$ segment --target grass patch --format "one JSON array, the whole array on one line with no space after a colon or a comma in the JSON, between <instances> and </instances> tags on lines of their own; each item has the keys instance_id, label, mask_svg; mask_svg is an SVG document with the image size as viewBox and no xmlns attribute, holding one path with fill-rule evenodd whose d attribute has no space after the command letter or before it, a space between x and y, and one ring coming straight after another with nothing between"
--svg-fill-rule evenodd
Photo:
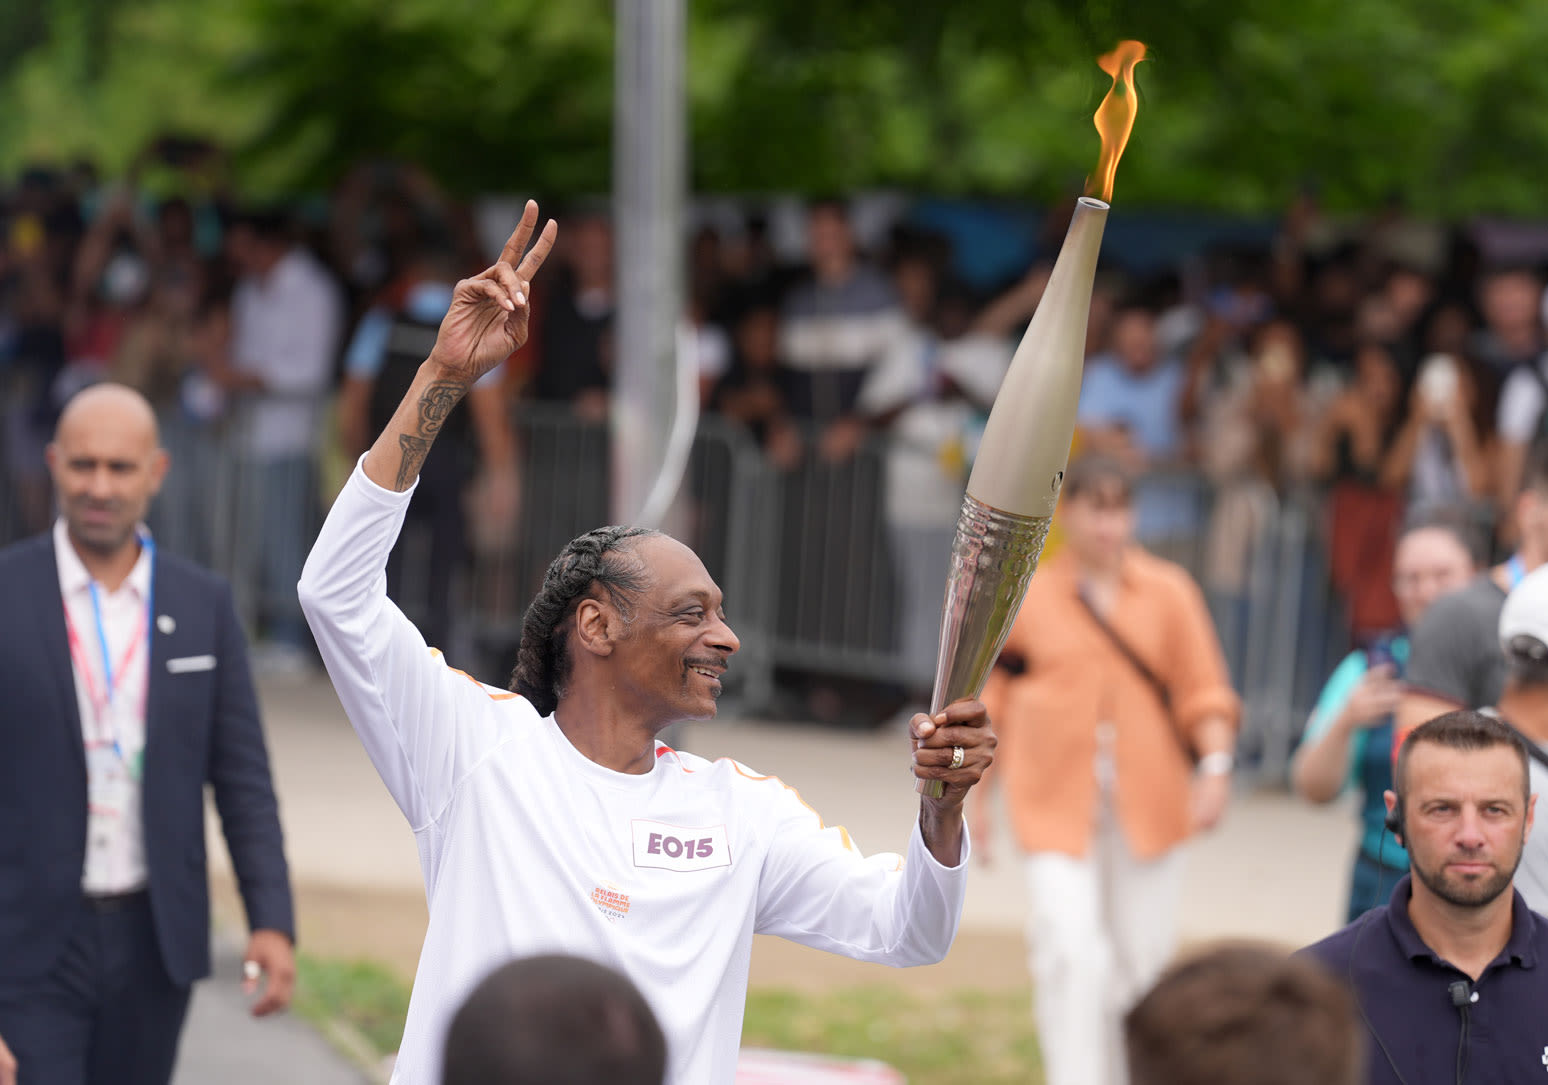
<instances>
[{"instance_id":1,"label":"grass patch","mask_svg":"<svg viewBox=\"0 0 1548 1085\"><path fill-rule=\"evenodd\" d=\"M937 1085L1040 1085L1042 1079L1027 993L951 991L926 999L884 986L865 986L815 993L760 988L749 993L742 1041L744 1046L880 1059L905 1074L910 1082ZM380 1057L396 1051L401 1040L410 988L387 967L367 961L341 961L298 954L298 978L293 1010L319 1027L340 1021L362 1036Z\"/></svg>"},{"instance_id":2,"label":"grass patch","mask_svg":"<svg viewBox=\"0 0 1548 1085\"><path fill-rule=\"evenodd\" d=\"M388 968L370 961L340 961L299 953L297 957L297 982L292 1008L299 1015L320 1027L332 1022L339 1022L353 1029L367 1041L379 1056L396 1052L401 1040L411 989Z\"/></svg>"},{"instance_id":3,"label":"grass patch","mask_svg":"<svg viewBox=\"0 0 1548 1085\"><path fill-rule=\"evenodd\" d=\"M909 1081L937 1085L1039 1085L1043 1081L1032 1024L1029 993L954 991L923 999L889 987L867 986L816 993L764 989L749 992L742 1045L880 1059L905 1074Z\"/></svg>"}]
</instances>

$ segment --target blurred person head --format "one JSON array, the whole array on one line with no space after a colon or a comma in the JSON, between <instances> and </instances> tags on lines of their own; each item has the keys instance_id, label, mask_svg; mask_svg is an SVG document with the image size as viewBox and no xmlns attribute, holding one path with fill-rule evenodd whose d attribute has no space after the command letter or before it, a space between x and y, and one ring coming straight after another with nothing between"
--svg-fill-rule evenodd
<instances>
[{"instance_id":1,"label":"blurred person head","mask_svg":"<svg viewBox=\"0 0 1548 1085\"><path fill-rule=\"evenodd\" d=\"M1356 334L1363 342L1390 343L1399 339L1404 329L1404 325L1397 311L1384 294L1373 294L1363 299L1358 306L1355 323Z\"/></svg>"},{"instance_id":2,"label":"blurred person head","mask_svg":"<svg viewBox=\"0 0 1548 1085\"><path fill-rule=\"evenodd\" d=\"M1128 372L1138 375L1147 374L1160 361L1160 350L1156 332L1157 317L1149 307L1134 303L1128 303L1118 308L1112 317L1109 346L1111 353Z\"/></svg>"},{"instance_id":3,"label":"blurred person head","mask_svg":"<svg viewBox=\"0 0 1548 1085\"><path fill-rule=\"evenodd\" d=\"M78 550L107 560L135 544L137 526L145 520L152 500L159 490L170 462L160 443L154 410L141 394L120 384L102 383L82 389L65 404L45 456L53 481L57 502L69 535Z\"/></svg>"},{"instance_id":4,"label":"blurred person head","mask_svg":"<svg viewBox=\"0 0 1548 1085\"><path fill-rule=\"evenodd\" d=\"M662 1085L666 1067L666 1042L655 1016L633 983L622 974L594 962L561 954L517 959L491 972L469 995L452 1020L445 1039L442 1085Z\"/></svg>"},{"instance_id":5,"label":"blurred person head","mask_svg":"<svg viewBox=\"0 0 1548 1085\"><path fill-rule=\"evenodd\" d=\"M894 261L892 273L893 282L905 311L912 322L919 327L933 326L938 299L938 276L933 262L922 252L904 252Z\"/></svg>"},{"instance_id":6,"label":"blurred person head","mask_svg":"<svg viewBox=\"0 0 1548 1085\"><path fill-rule=\"evenodd\" d=\"M1403 380L1399 367L1390 350L1380 342L1366 342L1356 351L1353 387L1368 408L1381 417L1386 417L1402 404Z\"/></svg>"},{"instance_id":7,"label":"blurred person head","mask_svg":"<svg viewBox=\"0 0 1548 1085\"><path fill-rule=\"evenodd\" d=\"M1502 268L1490 272L1483 277L1479 289L1479 304L1485 323L1495 335L1509 344L1538 338L1540 327L1540 304L1543 294L1542 282L1533 271L1522 268Z\"/></svg>"},{"instance_id":8,"label":"blurred person head","mask_svg":"<svg viewBox=\"0 0 1548 1085\"><path fill-rule=\"evenodd\" d=\"M1068 465L1058 506L1065 542L1082 566L1092 571L1111 572L1117 569L1134 533L1133 480L1127 469L1116 459L1102 454L1082 454Z\"/></svg>"},{"instance_id":9,"label":"blurred person head","mask_svg":"<svg viewBox=\"0 0 1548 1085\"><path fill-rule=\"evenodd\" d=\"M158 239L163 249L175 252L184 252L193 249L195 242L195 226L192 206L182 197L174 197L163 201L157 208L156 217Z\"/></svg>"},{"instance_id":10,"label":"blurred person head","mask_svg":"<svg viewBox=\"0 0 1548 1085\"><path fill-rule=\"evenodd\" d=\"M1435 284L1429 276L1417 268L1400 264L1392 268L1387 277L1383 293L1386 302L1393 312L1402 328L1406 329L1414 326L1432 303L1435 293Z\"/></svg>"},{"instance_id":11,"label":"blurred person head","mask_svg":"<svg viewBox=\"0 0 1548 1085\"><path fill-rule=\"evenodd\" d=\"M1300 333L1291 321L1277 317L1257 327L1250 339L1250 351L1254 365L1254 378L1260 387L1276 389L1292 387L1299 382L1305 363L1305 347Z\"/></svg>"},{"instance_id":12,"label":"blurred person head","mask_svg":"<svg viewBox=\"0 0 1548 1085\"><path fill-rule=\"evenodd\" d=\"M1476 711L1460 710L1437 717L1412 730L1399 749L1394 775L1395 789L1386 793L1386 806L1397 822L1397 837L1409 853L1415 899L1465 910L1487 907L1509 892L1533 818L1534 798L1530 792L1527 749L1519 735L1504 722Z\"/></svg>"},{"instance_id":13,"label":"blurred person head","mask_svg":"<svg viewBox=\"0 0 1548 1085\"><path fill-rule=\"evenodd\" d=\"M614 287L614 236L611 222L605 214L594 211L583 211L566 221L560 233L561 252L566 266L572 275L577 293L594 292L611 294Z\"/></svg>"},{"instance_id":14,"label":"blurred person head","mask_svg":"<svg viewBox=\"0 0 1548 1085\"><path fill-rule=\"evenodd\" d=\"M748 371L771 371L777 362L779 316L776 307L766 304L756 304L745 310L738 319L734 328L734 345L738 361Z\"/></svg>"},{"instance_id":15,"label":"blurred person head","mask_svg":"<svg viewBox=\"0 0 1548 1085\"><path fill-rule=\"evenodd\" d=\"M1227 943L1174 963L1124 1018L1124 1038L1131 1085L1357 1085L1364 1079L1365 1059L1357 1010L1350 992L1318 962L1260 943Z\"/></svg>"},{"instance_id":16,"label":"blurred person head","mask_svg":"<svg viewBox=\"0 0 1548 1085\"><path fill-rule=\"evenodd\" d=\"M1464 587L1476 572L1482 549L1477 527L1462 509L1436 508L1414 516L1403 525L1395 548L1393 564L1393 589L1404 625L1410 629L1416 627L1424 613L1436 599Z\"/></svg>"},{"instance_id":17,"label":"blurred person head","mask_svg":"<svg viewBox=\"0 0 1548 1085\"><path fill-rule=\"evenodd\" d=\"M240 217L228 234L227 253L239 274L258 277L266 276L285 256L294 245L289 218L282 210L271 208L251 210Z\"/></svg>"},{"instance_id":18,"label":"blurred person head","mask_svg":"<svg viewBox=\"0 0 1548 1085\"><path fill-rule=\"evenodd\" d=\"M1507 663L1507 695L1527 689L1538 691L1548 689L1548 565L1526 575L1511 591L1502 609L1498 627L1499 642Z\"/></svg>"},{"instance_id":19,"label":"blurred person head","mask_svg":"<svg viewBox=\"0 0 1548 1085\"><path fill-rule=\"evenodd\" d=\"M847 208L840 200L831 199L816 202L809 208L807 224L808 246L811 265L818 280L825 283L841 282L848 278L854 268L857 258L856 248Z\"/></svg>"},{"instance_id":20,"label":"blurred person head","mask_svg":"<svg viewBox=\"0 0 1548 1085\"><path fill-rule=\"evenodd\" d=\"M1126 284L1119 274L1099 268L1094 280L1091 307L1088 315L1085 357L1089 358L1108 349L1110 345L1113 320ZM1043 260L1040 264L1051 272L1053 263Z\"/></svg>"},{"instance_id":21,"label":"blurred person head","mask_svg":"<svg viewBox=\"0 0 1548 1085\"><path fill-rule=\"evenodd\" d=\"M1523 471L1522 481L1514 505L1514 514L1519 536L1519 550L1530 568L1548 561L1548 445L1540 443L1529 451Z\"/></svg>"},{"instance_id":22,"label":"blurred person head","mask_svg":"<svg viewBox=\"0 0 1548 1085\"><path fill-rule=\"evenodd\" d=\"M1440 304L1432 311L1425 323L1423 338L1424 350L1428 353L1439 353L1457 356L1465 354L1473 327L1473 318L1467 306L1457 301L1448 301Z\"/></svg>"}]
</instances>

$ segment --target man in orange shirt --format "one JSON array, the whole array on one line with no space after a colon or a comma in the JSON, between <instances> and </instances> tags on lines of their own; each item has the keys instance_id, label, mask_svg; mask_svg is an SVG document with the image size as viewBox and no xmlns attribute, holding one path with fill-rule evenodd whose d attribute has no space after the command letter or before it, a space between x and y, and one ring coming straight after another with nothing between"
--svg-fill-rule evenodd
<instances>
[{"instance_id":1,"label":"man in orange shirt","mask_svg":"<svg viewBox=\"0 0 1548 1085\"><path fill-rule=\"evenodd\" d=\"M1110 457L1082 456L1067 471L1059 514L1066 545L1033 579L1025 602L983 698L1002 734L998 767L985 778L985 787L1003 783L1013 829L1026 858L1031 910L1029 928L1035 1007L1048 1085L1120 1085L1124 1080L1121 1015L1155 981L1173 950L1181 871L1179 846L1194 832L1216 825L1228 804L1239 701L1229 684L1223 655L1200 591L1184 570L1133 545L1132 483L1124 468ZM973 838L982 856L989 838L986 802L978 797Z\"/></svg>"}]
</instances>

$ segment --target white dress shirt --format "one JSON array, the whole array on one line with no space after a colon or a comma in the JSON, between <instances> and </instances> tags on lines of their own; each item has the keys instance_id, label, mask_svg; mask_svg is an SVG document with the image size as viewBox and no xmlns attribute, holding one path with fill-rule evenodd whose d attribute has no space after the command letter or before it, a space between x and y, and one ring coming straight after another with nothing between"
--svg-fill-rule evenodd
<instances>
[{"instance_id":1,"label":"white dress shirt","mask_svg":"<svg viewBox=\"0 0 1548 1085\"><path fill-rule=\"evenodd\" d=\"M87 894L124 893L145 887L147 877L142 820L141 787L145 734L145 699L148 686L152 576L150 551L143 548L127 579L112 593L97 585L100 619L92 598L92 579L71 542L64 518L59 518L53 528L56 561L66 619L87 770L88 796L88 827L82 885ZM104 644L112 669L112 695L110 699L103 658Z\"/></svg>"},{"instance_id":2,"label":"white dress shirt","mask_svg":"<svg viewBox=\"0 0 1548 1085\"><path fill-rule=\"evenodd\" d=\"M335 356L343 328L343 307L339 289L328 271L306 249L292 248L264 277L245 277L237 286L232 299L232 360L236 370L261 377L265 389L252 397L243 436L245 450L259 461L270 461L309 454L316 438L318 419L332 380Z\"/></svg>"}]
</instances>

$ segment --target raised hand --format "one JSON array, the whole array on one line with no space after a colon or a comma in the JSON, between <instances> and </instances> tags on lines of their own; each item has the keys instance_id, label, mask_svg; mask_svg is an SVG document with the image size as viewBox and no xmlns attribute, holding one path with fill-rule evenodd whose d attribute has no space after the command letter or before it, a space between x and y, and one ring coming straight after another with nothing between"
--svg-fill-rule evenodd
<instances>
[{"instance_id":1,"label":"raised hand","mask_svg":"<svg viewBox=\"0 0 1548 1085\"><path fill-rule=\"evenodd\" d=\"M548 256L557 234L556 222L548 221L530 251L526 251L539 217L537 202L528 200L521 219L505 245L497 262L477 275L457 283L449 311L443 320L429 360L441 370L441 378L469 386L526 343L529 327L531 281Z\"/></svg>"},{"instance_id":2,"label":"raised hand","mask_svg":"<svg viewBox=\"0 0 1548 1085\"><path fill-rule=\"evenodd\" d=\"M531 280L549 255L557 232L556 223L549 221L530 250L525 251L538 221L538 204L528 201L521 219L494 265L477 275L456 284L451 305L439 329L434 347L389 423L362 461L363 472L376 484L402 493L412 485L447 417L478 380L527 342Z\"/></svg>"}]
</instances>

